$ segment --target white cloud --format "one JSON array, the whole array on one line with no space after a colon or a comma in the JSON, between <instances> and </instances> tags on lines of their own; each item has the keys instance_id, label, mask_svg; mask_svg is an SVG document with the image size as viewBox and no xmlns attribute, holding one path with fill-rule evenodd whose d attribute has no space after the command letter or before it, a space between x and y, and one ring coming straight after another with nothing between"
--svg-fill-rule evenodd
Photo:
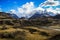
<instances>
[{"instance_id":1,"label":"white cloud","mask_svg":"<svg viewBox=\"0 0 60 40\"><path fill-rule=\"evenodd\" d=\"M51 7L46 9L48 13L49 12L53 12L55 14L58 12Z\"/></svg>"},{"instance_id":2,"label":"white cloud","mask_svg":"<svg viewBox=\"0 0 60 40\"><path fill-rule=\"evenodd\" d=\"M10 13L16 13L16 10L12 9L11 8Z\"/></svg>"},{"instance_id":3,"label":"white cloud","mask_svg":"<svg viewBox=\"0 0 60 40\"><path fill-rule=\"evenodd\" d=\"M23 5L20 7L18 7L18 12L23 16L30 16L36 12L37 11L44 11L44 9L40 7L35 8L34 2L30 2L28 3L27 1L27 3Z\"/></svg>"},{"instance_id":4,"label":"white cloud","mask_svg":"<svg viewBox=\"0 0 60 40\"><path fill-rule=\"evenodd\" d=\"M56 6L60 5L59 1L49 0L45 1L45 2L40 4L39 6L41 7L48 6Z\"/></svg>"},{"instance_id":5,"label":"white cloud","mask_svg":"<svg viewBox=\"0 0 60 40\"><path fill-rule=\"evenodd\" d=\"M25 4L21 6L24 8L28 8L29 9L34 7L34 2L30 2L29 4L28 2Z\"/></svg>"},{"instance_id":6,"label":"white cloud","mask_svg":"<svg viewBox=\"0 0 60 40\"><path fill-rule=\"evenodd\" d=\"M44 11L44 9L40 7L36 8L37 12L39 9L40 11Z\"/></svg>"},{"instance_id":7,"label":"white cloud","mask_svg":"<svg viewBox=\"0 0 60 40\"><path fill-rule=\"evenodd\" d=\"M43 9L46 9L47 11L48 12L53 12L55 14L60 13L60 8L56 7L59 5L60 5L60 1L56 0L48 0L44 2L39 5L39 6L43 8L44 7L48 7ZM54 9L54 7L55 7L55 8Z\"/></svg>"},{"instance_id":8,"label":"white cloud","mask_svg":"<svg viewBox=\"0 0 60 40\"><path fill-rule=\"evenodd\" d=\"M60 14L60 8L56 8L57 13Z\"/></svg>"},{"instance_id":9,"label":"white cloud","mask_svg":"<svg viewBox=\"0 0 60 40\"><path fill-rule=\"evenodd\" d=\"M34 3L33 2L29 2L29 4L27 1L27 3L23 5L20 7L18 7L18 12L24 15L29 15L34 9Z\"/></svg>"},{"instance_id":10,"label":"white cloud","mask_svg":"<svg viewBox=\"0 0 60 40\"><path fill-rule=\"evenodd\" d=\"M18 8L18 12L20 13L24 13L24 12L23 8Z\"/></svg>"},{"instance_id":11,"label":"white cloud","mask_svg":"<svg viewBox=\"0 0 60 40\"><path fill-rule=\"evenodd\" d=\"M60 14L60 8L53 9L51 6L50 8L45 9L48 11L46 12L53 12L55 14Z\"/></svg>"},{"instance_id":12,"label":"white cloud","mask_svg":"<svg viewBox=\"0 0 60 40\"><path fill-rule=\"evenodd\" d=\"M50 2L55 0L48 0L46 1L50 1Z\"/></svg>"},{"instance_id":13,"label":"white cloud","mask_svg":"<svg viewBox=\"0 0 60 40\"><path fill-rule=\"evenodd\" d=\"M53 6L57 6L60 5L59 2L60 1L48 0L46 1L45 2L40 4L39 7L37 7L35 8L34 2L28 2L25 4L24 4L21 6L17 8L17 11L13 9L9 10L13 13L17 13L16 12L19 14L21 15L19 16L24 16L24 17L33 15L36 11L40 12L40 13L46 10L48 11L46 12L53 12L55 14L60 13L60 8L53 9L52 5ZM42 7L46 7L49 6L49 8L46 8L46 9Z\"/></svg>"}]
</instances>

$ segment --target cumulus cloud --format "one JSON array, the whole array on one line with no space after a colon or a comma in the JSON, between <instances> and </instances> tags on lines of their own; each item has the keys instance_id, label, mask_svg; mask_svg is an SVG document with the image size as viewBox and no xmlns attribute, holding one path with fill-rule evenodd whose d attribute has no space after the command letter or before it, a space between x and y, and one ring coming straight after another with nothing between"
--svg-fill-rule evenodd
<instances>
[{"instance_id":1,"label":"cumulus cloud","mask_svg":"<svg viewBox=\"0 0 60 40\"><path fill-rule=\"evenodd\" d=\"M45 9L48 11L46 12L52 12L54 14L60 14L60 8L53 9L51 6L50 8Z\"/></svg>"},{"instance_id":2,"label":"cumulus cloud","mask_svg":"<svg viewBox=\"0 0 60 40\"><path fill-rule=\"evenodd\" d=\"M58 12L51 7L46 9L48 11L46 12L51 12L55 14Z\"/></svg>"},{"instance_id":3,"label":"cumulus cloud","mask_svg":"<svg viewBox=\"0 0 60 40\"><path fill-rule=\"evenodd\" d=\"M32 2L28 3L27 1L27 3L23 5L19 8L18 9L19 12L22 13L28 14L28 13L32 12L32 11L34 7L34 3Z\"/></svg>"},{"instance_id":4,"label":"cumulus cloud","mask_svg":"<svg viewBox=\"0 0 60 40\"><path fill-rule=\"evenodd\" d=\"M40 7L37 7L36 9L38 12L38 10L42 11L46 10Z\"/></svg>"},{"instance_id":5,"label":"cumulus cloud","mask_svg":"<svg viewBox=\"0 0 60 40\"><path fill-rule=\"evenodd\" d=\"M60 14L60 8L56 8L57 13Z\"/></svg>"},{"instance_id":6,"label":"cumulus cloud","mask_svg":"<svg viewBox=\"0 0 60 40\"><path fill-rule=\"evenodd\" d=\"M56 7L60 5L60 1L56 0L48 0L44 2L39 5L39 6L43 8L43 7L47 7L45 8L47 11L48 12L53 12L55 14L60 13L60 8L58 8ZM54 7L55 7L55 8L54 9Z\"/></svg>"},{"instance_id":7,"label":"cumulus cloud","mask_svg":"<svg viewBox=\"0 0 60 40\"><path fill-rule=\"evenodd\" d=\"M45 10L48 12L53 12L54 14L59 13L60 13L60 8L56 8L55 10L52 6L56 6L55 7L59 5L60 5L59 2L60 1L48 0L42 3L37 7L35 7L34 2L28 2L25 4L24 4L21 6L17 8L17 11L13 9L9 10L12 12L10 13L16 13L16 11L19 15L20 13L20 16L24 16L24 17L28 16L28 17L32 15L37 11L41 13L41 12L45 12ZM49 8L46 8L46 9L42 7L46 7L49 6Z\"/></svg>"},{"instance_id":8,"label":"cumulus cloud","mask_svg":"<svg viewBox=\"0 0 60 40\"><path fill-rule=\"evenodd\" d=\"M41 7L48 6L56 6L60 5L59 1L49 0L45 1L45 2L40 4Z\"/></svg>"},{"instance_id":9,"label":"cumulus cloud","mask_svg":"<svg viewBox=\"0 0 60 40\"><path fill-rule=\"evenodd\" d=\"M20 7L18 7L18 11L21 15L26 16L31 16L33 14L37 11L44 11L44 9L40 7L35 8L34 2L30 2L28 3L27 1L27 3L23 5Z\"/></svg>"},{"instance_id":10,"label":"cumulus cloud","mask_svg":"<svg viewBox=\"0 0 60 40\"><path fill-rule=\"evenodd\" d=\"M27 3L23 5L20 7L18 7L18 11L21 15L25 16L31 14L31 13L34 9L34 2L30 2L28 3L27 1Z\"/></svg>"},{"instance_id":11,"label":"cumulus cloud","mask_svg":"<svg viewBox=\"0 0 60 40\"><path fill-rule=\"evenodd\" d=\"M46 1L50 1L50 2L55 0L48 0Z\"/></svg>"}]
</instances>

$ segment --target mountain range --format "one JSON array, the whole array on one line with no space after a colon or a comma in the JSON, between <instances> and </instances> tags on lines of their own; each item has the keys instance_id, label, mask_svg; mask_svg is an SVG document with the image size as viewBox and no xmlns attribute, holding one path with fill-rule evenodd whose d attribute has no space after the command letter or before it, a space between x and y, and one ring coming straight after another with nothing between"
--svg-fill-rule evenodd
<instances>
[{"instance_id":1,"label":"mountain range","mask_svg":"<svg viewBox=\"0 0 60 40\"><path fill-rule=\"evenodd\" d=\"M7 19L11 18L18 19L19 17L15 14L8 13L2 12L0 12L0 18L9 18Z\"/></svg>"},{"instance_id":2,"label":"mountain range","mask_svg":"<svg viewBox=\"0 0 60 40\"><path fill-rule=\"evenodd\" d=\"M32 19L43 18L51 18L56 19L60 19L60 14L55 14L51 12L46 12L42 13L36 12L37 13L33 13L35 14L33 15L28 19Z\"/></svg>"},{"instance_id":3,"label":"mountain range","mask_svg":"<svg viewBox=\"0 0 60 40\"><path fill-rule=\"evenodd\" d=\"M53 19L60 19L60 14L56 14L55 16L54 13L50 12L39 13L39 12L36 12L29 19L38 19L38 18L53 18ZM4 16L2 18L14 18L14 19L19 19L19 17L16 14L6 13L5 12L0 12L0 18L1 18L1 16ZM54 16L53 15L54 15Z\"/></svg>"}]
</instances>

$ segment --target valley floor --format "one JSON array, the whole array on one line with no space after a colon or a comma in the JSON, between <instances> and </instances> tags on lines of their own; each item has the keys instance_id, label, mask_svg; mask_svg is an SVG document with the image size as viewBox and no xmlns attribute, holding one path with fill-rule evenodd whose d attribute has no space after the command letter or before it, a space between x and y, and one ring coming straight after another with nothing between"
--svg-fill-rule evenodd
<instances>
[{"instance_id":1,"label":"valley floor","mask_svg":"<svg viewBox=\"0 0 60 40\"><path fill-rule=\"evenodd\" d=\"M14 28L10 27L5 29L3 28L4 29L0 28L0 40L60 40L59 37L60 39L60 31L55 30L46 28L40 28L32 26L25 26L27 27L19 28ZM55 36L58 35L55 39L54 35Z\"/></svg>"}]
</instances>

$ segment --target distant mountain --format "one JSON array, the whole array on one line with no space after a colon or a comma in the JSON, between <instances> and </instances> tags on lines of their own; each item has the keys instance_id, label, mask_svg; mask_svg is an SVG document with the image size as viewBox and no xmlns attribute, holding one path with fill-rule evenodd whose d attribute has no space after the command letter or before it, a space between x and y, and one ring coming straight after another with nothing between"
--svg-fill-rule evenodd
<instances>
[{"instance_id":1,"label":"distant mountain","mask_svg":"<svg viewBox=\"0 0 60 40\"><path fill-rule=\"evenodd\" d=\"M51 15L49 15L49 14L45 12L46 13L41 13L37 12L28 19L31 19L42 18L43 16L43 18L47 17L51 17Z\"/></svg>"},{"instance_id":2,"label":"distant mountain","mask_svg":"<svg viewBox=\"0 0 60 40\"><path fill-rule=\"evenodd\" d=\"M0 12L0 18L9 18L13 19L12 18L16 19L20 18L15 14L8 13L2 12Z\"/></svg>"},{"instance_id":3,"label":"distant mountain","mask_svg":"<svg viewBox=\"0 0 60 40\"><path fill-rule=\"evenodd\" d=\"M29 18L33 19L38 18L39 18L43 16L43 15L37 12Z\"/></svg>"},{"instance_id":4,"label":"distant mountain","mask_svg":"<svg viewBox=\"0 0 60 40\"><path fill-rule=\"evenodd\" d=\"M12 18L18 19L19 17L15 14L11 14L8 16L14 17Z\"/></svg>"},{"instance_id":5,"label":"distant mountain","mask_svg":"<svg viewBox=\"0 0 60 40\"><path fill-rule=\"evenodd\" d=\"M53 17L55 19L60 19L60 14L58 14Z\"/></svg>"}]
</instances>

